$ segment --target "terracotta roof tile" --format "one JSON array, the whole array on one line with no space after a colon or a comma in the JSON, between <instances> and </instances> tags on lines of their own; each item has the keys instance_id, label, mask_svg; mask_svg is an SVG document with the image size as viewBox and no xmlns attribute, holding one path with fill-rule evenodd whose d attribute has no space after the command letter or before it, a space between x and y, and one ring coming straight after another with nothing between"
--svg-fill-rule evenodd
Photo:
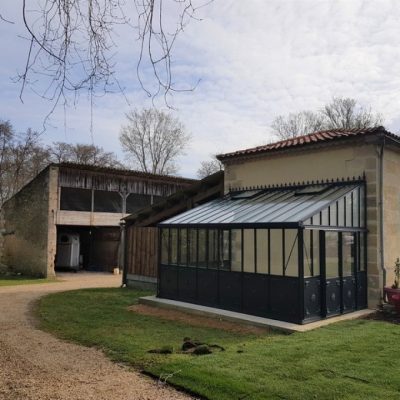
<instances>
[{"instance_id":1,"label":"terracotta roof tile","mask_svg":"<svg viewBox=\"0 0 400 400\"><path fill-rule=\"evenodd\" d=\"M311 145L317 143L328 143L334 141L363 136L381 133L393 137L398 138L398 136L386 131L382 126L377 127L360 129L338 129L315 132L310 134L289 139L256 147L218 155L217 158L220 160L224 160L249 155L265 153L282 149L286 149L295 148L301 146Z\"/></svg>"}]
</instances>

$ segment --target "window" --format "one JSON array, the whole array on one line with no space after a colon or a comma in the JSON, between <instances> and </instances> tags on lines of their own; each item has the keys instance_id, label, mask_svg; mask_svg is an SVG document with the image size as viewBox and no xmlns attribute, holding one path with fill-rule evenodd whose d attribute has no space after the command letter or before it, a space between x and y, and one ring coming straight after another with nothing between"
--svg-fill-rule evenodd
<instances>
[{"instance_id":1,"label":"window","mask_svg":"<svg viewBox=\"0 0 400 400\"><path fill-rule=\"evenodd\" d=\"M188 233L189 237L189 256L188 258L189 266L193 266L192 267L197 265L197 230L195 229L189 229Z\"/></svg>"},{"instance_id":2,"label":"window","mask_svg":"<svg viewBox=\"0 0 400 400\"><path fill-rule=\"evenodd\" d=\"M355 262L355 237L353 233L342 232L342 248L343 270L343 276L352 276L353 274Z\"/></svg>"},{"instance_id":3,"label":"window","mask_svg":"<svg viewBox=\"0 0 400 400\"><path fill-rule=\"evenodd\" d=\"M91 212L92 196L92 191L89 189L88 189L61 187L60 210L77 211L84 211Z\"/></svg>"},{"instance_id":4,"label":"window","mask_svg":"<svg viewBox=\"0 0 400 400\"><path fill-rule=\"evenodd\" d=\"M147 207L151 205L151 196L152 195L132 193L128 195L126 202L126 211L129 215L136 212L143 208Z\"/></svg>"},{"instance_id":5,"label":"window","mask_svg":"<svg viewBox=\"0 0 400 400\"><path fill-rule=\"evenodd\" d=\"M256 232L256 247L257 255L256 259L257 267L257 273L268 274L269 255L268 248L268 229L258 229Z\"/></svg>"},{"instance_id":6,"label":"window","mask_svg":"<svg viewBox=\"0 0 400 400\"><path fill-rule=\"evenodd\" d=\"M271 275L283 275L283 231L280 229L270 229L270 247L271 255L270 253L271 261Z\"/></svg>"},{"instance_id":7,"label":"window","mask_svg":"<svg viewBox=\"0 0 400 400\"><path fill-rule=\"evenodd\" d=\"M244 251L243 270L244 272L255 273L255 233L254 229L243 229L244 240L243 247Z\"/></svg>"},{"instance_id":8,"label":"window","mask_svg":"<svg viewBox=\"0 0 400 400\"><path fill-rule=\"evenodd\" d=\"M187 266L188 258L188 246L187 229L179 229L179 265L183 266Z\"/></svg>"},{"instance_id":9,"label":"window","mask_svg":"<svg viewBox=\"0 0 400 400\"><path fill-rule=\"evenodd\" d=\"M169 243L170 241L170 264L172 264L176 265L178 262L178 230L174 228L170 230L170 238Z\"/></svg>"},{"instance_id":10,"label":"window","mask_svg":"<svg viewBox=\"0 0 400 400\"><path fill-rule=\"evenodd\" d=\"M292 229L284 230L285 238L285 262L284 266L285 270L284 271L286 276L298 276L298 234L297 230Z\"/></svg>"},{"instance_id":11,"label":"window","mask_svg":"<svg viewBox=\"0 0 400 400\"><path fill-rule=\"evenodd\" d=\"M326 277L327 279L331 278L335 278L339 276L339 251L338 232L325 232L326 252Z\"/></svg>"},{"instance_id":12,"label":"window","mask_svg":"<svg viewBox=\"0 0 400 400\"><path fill-rule=\"evenodd\" d=\"M207 233L205 229L199 229L198 232L198 267L202 268L206 268L207 264L206 244L207 242Z\"/></svg>"},{"instance_id":13,"label":"window","mask_svg":"<svg viewBox=\"0 0 400 400\"><path fill-rule=\"evenodd\" d=\"M167 229L162 229L161 232L161 263L165 265L168 264L169 264L168 254L169 242L169 230Z\"/></svg>"},{"instance_id":14,"label":"window","mask_svg":"<svg viewBox=\"0 0 400 400\"><path fill-rule=\"evenodd\" d=\"M232 256L231 267L232 271L241 271L242 269L242 231L238 229L236 229L231 231L231 246Z\"/></svg>"},{"instance_id":15,"label":"window","mask_svg":"<svg viewBox=\"0 0 400 400\"><path fill-rule=\"evenodd\" d=\"M122 213L122 199L121 195L117 192L110 191L106 191L94 190L94 212Z\"/></svg>"}]
</instances>

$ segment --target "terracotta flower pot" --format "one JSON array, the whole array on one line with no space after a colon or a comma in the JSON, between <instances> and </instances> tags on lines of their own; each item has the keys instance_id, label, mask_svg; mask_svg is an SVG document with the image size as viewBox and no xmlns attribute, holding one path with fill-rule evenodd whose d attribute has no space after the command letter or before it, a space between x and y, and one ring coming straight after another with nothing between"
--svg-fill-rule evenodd
<instances>
[{"instance_id":1,"label":"terracotta flower pot","mask_svg":"<svg viewBox=\"0 0 400 400\"><path fill-rule=\"evenodd\" d=\"M396 303L400 301L400 289L393 288L389 287L385 287L384 290L385 295L385 299L389 304L396 305ZM397 300L397 296L399 296L399 300ZM392 297L395 296L395 298Z\"/></svg>"}]
</instances>

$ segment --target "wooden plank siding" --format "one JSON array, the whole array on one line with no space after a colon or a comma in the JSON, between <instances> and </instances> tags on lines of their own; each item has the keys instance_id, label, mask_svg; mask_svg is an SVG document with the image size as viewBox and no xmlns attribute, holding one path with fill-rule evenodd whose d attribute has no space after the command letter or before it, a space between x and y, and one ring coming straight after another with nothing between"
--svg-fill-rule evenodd
<instances>
[{"instance_id":1,"label":"wooden plank siding","mask_svg":"<svg viewBox=\"0 0 400 400\"><path fill-rule=\"evenodd\" d=\"M125 263L127 269L127 273L130 274L157 278L158 248L158 228L154 227L139 227L129 226L127 229L127 249Z\"/></svg>"}]
</instances>

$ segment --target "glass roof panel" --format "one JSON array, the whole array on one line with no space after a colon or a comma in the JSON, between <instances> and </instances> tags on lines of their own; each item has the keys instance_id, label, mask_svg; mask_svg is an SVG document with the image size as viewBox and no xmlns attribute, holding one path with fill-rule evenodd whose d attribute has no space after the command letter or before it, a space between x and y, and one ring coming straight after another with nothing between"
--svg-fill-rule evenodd
<instances>
[{"instance_id":1,"label":"glass roof panel","mask_svg":"<svg viewBox=\"0 0 400 400\"><path fill-rule=\"evenodd\" d=\"M359 186L361 183L335 184L331 183L324 185L320 184L293 188L277 188L261 190L251 190L234 193L234 199L231 192L222 198L214 200L175 216L161 223L160 226L167 225L187 225L203 227L212 224L235 225L246 224L265 225L292 224L301 225L314 215L327 208ZM302 194L298 195L300 189Z\"/></svg>"}]
</instances>

